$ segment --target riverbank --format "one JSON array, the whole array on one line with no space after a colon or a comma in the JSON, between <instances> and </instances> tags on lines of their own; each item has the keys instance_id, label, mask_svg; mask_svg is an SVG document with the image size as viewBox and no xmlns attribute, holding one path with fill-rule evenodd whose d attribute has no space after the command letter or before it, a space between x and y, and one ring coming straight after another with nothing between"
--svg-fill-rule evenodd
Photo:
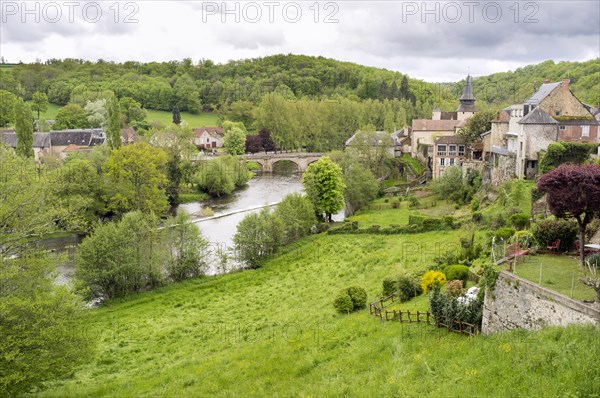
<instances>
[{"instance_id":1,"label":"riverbank","mask_svg":"<svg viewBox=\"0 0 600 398\"><path fill-rule=\"evenodd\" d=\"M90 363L78 370L73 380L54 384L40 396L225 396L332 396L498 396L498 391L507 396L589 396L600 392L596 381L600 375L596 355L600 347L597 331L592 328L576 327L538 332L515 331L490 337L478 336L471 339L431 327L393 323L382 324L365 310L349 315L337 315L332 305L336 293L344 287L358 285L366 289L370 301L380 296L382 279L404 270L423 269L447 245L459 245L463 231L440 231L409 235L312 235L284 248L260 269L191 280L108 303L87 313L76 330L98 341L97 355ZM362 219L366 223L377 217L377 210L368 210L372 217Z\"/></svg>"}]
</instances>

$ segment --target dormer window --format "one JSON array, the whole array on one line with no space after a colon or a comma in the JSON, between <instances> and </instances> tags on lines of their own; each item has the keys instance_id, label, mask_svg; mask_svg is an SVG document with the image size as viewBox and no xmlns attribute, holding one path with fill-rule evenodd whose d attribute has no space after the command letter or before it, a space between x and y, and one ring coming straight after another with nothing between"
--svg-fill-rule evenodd
<instances>
[{"instance_id":1,"label":"dormer window","mask_svg":"<svg viewBox=\"0 0 600 398\"><path fill-rule=\"evenodd\" d=\"M555 116L560 116L561 112L560 111L556 111L555 114Z\"/></svg>"}]
</instances>

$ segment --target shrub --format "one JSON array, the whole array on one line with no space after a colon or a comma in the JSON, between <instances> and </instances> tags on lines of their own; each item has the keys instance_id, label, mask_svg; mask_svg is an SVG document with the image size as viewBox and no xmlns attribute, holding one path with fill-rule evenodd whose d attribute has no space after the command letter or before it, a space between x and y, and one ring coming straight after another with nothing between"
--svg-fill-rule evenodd
<instances>
[{"instance_id":1,"label":"shrub","mask_svg":"<svg viewBox=\"0 0 600 398\"><path fill-rule=\"evenodd\" d=\"M383 293L382 293L384 297L386 297L394 293L397 289L397 282L396 278L392 277L388 277L384 279L382 283Z\"/></svg>"},{"instance_id":2,"label":"shrub","mask_svg":"<svg viewBox=\"0 0 600 398\"><path fill-rule=\"evenodd\" d=\"M483 219L483 217L482 213L475 211L472 215L472 221L476 223L480 223Z\"/></svg>"},{"instance_id":3,"label":"shrub","mask_svg":"<svg viewBox=\"0 0 600 398\"><path fill-rule=\"evenodd\" d=\"M335 299L333 305L337 312L341 314L346 314L352 312L354 307L352 300L346 291L342 291Z\"/></svg>"},{"instance_id":4,"label":"shrub","mask_svg":"<svg viewBox=\"0 0 600 398\"><path fill-rule=\"evenodd\" d=\"M475 197L471 202L471 209L473 213L477 212L479 209L481 203L481 199L479 197Z\"/></svg>"},{"instance_id":5,"label":"shrub","mask_svg":"<svg viewBox=\"0 0 600 398\"><path fill-rule=\"evenodd\" d=\"M524 213L516 213L518 214L514 214L509 217L509 223L516 229L521 230L525 228L528 224L529 222L529 215Z\"/></svg>"},{"instance_id":6,"label":"shrub","mask_svg":"<svg viewBox=\"0 0 600 398\"><path fill-rule=\"evenodd\" d=\"M407 301L419 295L423 292L419 284L415 278L406 275L398 276L397 285L396 285L400 301L403 302Z\"/></svg>"},{"instance_id":7,"label":"shrub","mask_svg":"<svg viewBox=\"0 0 600 398\"><path fill-rule=\"evenodd\" d=\"M450 280L446 285L446 289L449 294L453 297L457 297L463 294L464 293L463 282L464 281L458 280Z\"/></svg>"},{"instance_id":8,"label":"shrub","mask_svg":"<svg viewBox=\"0 0 600 398\"><path fill-rule=\"evenodd\" d=\"M462 265L454 265L447 267L444 271L447 281L459 280L463 282L463 286L465 286L468 278L469 272L469 267Z\"/></svg>"},{"instance_id":9,"label":"shrub","mask_svg":"<svg viewBox=\"0 0 600 398\"><path fill-rule=\"evenodd\" d=\"M353 306L353 311L366 308L367 294L365 290L362 287L354 286L346 289L347 294L351 299Z\"/></svg>"},{"instance_id":10,"label":"shrub","mask_svg":"<svg viewBox=\"0 0 600 398\"><path fill-rule=\"evenodd\" d=\"M400 201L396 200L395 200L391 202L391 207L394 209L398 209L400 206Z\"/></svg>"},{"instance_id":11,"label":"shrub","mask_svg":"<svg viewBox=\"0 0 600 398\"><path fill-rule=\"evenodd\" d=\"M600 253L596 253L596 254L591 255L587 260L591 267L600 268Z\"/></svg>"},{"instance_id":12,"label":"shrub","mask_svg":"<svg viewBox=\"0 0 600 398\"><path fill-rule=\"evenodd\" d=\"M414 209L418 209L420 205L420 201L419 200L416 196L412 195L408 197L409 205L409 207Z\"/></svg>"},{"instance_id":13,"label":"shrub","mask_svg":"<svg viewBox=\"0 0 600 398\"><path fill-rule=\"evenodd\" d=\"M496 238L499 239L507 240L514 235L516 231L514 228L507 227L503 227L496 230L495 235Z\"/></svg>"},{"instance_id":14,"label":"shrub","mask_svg":"<svg viewBox=\"0 0 600 398\"><path fill-rule=\"evenodd\" d=\"M547 219L538 221L532 228L531 231L536 241L543 247L559 239L561 240L560 245L560 251L568 251L573 245L578 235L578 228L576 222L560 219Z\"/></svg>"},{"instance_id":15,"label":"shrub","mask_svg":"<svg viewBox=\"0 0 600 398\"><path fill-rule=\"evenodd\" d=\"M446 277L442 272L436 271L427 271L422 277L420 285L422 288L424 293L429 293L433 287L440 287L444 285L446 281Z\"/></svg>"}]
</instances>

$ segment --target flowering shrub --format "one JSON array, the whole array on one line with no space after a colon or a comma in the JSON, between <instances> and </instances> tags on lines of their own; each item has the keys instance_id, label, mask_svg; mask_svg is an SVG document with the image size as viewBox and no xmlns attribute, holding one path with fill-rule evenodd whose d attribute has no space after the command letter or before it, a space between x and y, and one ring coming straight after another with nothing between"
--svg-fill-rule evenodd
<instances>
[{"instance_id":1,"label":"flowering shrub","mask_svg":"<svg viewBox=\"0 0 600 398\"><path fill-rule=\"evenodd\" d=\"M457 297L461 296L464 292L463 286L463 282L460 280L450 280L446 285L446 289L449 294L453 297Z\"/></svg>"},{"instance_id":2,"label":"flowering shrub","mask_svg":"<svg viewBox=\"0 0 600 398\"><path fill-rule=\"evenodd\" d=\"M422 277L420 284L422 288L424 293L429 293L433 287L439 287L443 286L446 282L446 277L442 272L436 271L427 271Z\"/></svg>"}]
</instances>

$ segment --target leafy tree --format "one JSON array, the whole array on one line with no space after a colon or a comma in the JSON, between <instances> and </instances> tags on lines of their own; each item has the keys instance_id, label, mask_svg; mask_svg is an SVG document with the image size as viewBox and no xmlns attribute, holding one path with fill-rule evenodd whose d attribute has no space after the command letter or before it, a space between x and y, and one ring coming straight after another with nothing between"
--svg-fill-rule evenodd
<instances>
[{"instance_id":1,"label":"leafy tree","mask_svg":"<svg viewBox=\"0 0 600 398\"><path fill-rule=\"evenodd\" d=\"M178 109L182 110L186 110L192 113L197 113L200 111L201 107L198 90L192 78L188 74L184 74L178 77L174 85L174 95L176 103Z\"/></svg>"},{"instance_id":2,"label":"leafy tree","mask_svg":"<svg viewBox=\"0 0 600 398\"><path fill-rule=\"evenodd\" d=\"M584 248L586 227L594 218L600 216L600 165L585 165L581 166L571 165L563 165L543 175L538 181L538 189L547 193L547 201L550 211L558 218L573 218L578 222L580 238L580 259L582 266L584 262Z\"/></svg>"},{"instance_id":3,"label":"leafy tree","mask_svg":"<svg viewBox=\"0 0 600 398\"><path fill-rule=\"evenodd\" d=\"M77 366L90 360L93 346L83 333L73 329L82 315L82 303L64 286L57 285L53 277L56 266L52 260L45 255L21 252L21 257L14 259L4 260L0 266L0 343L0 370L0 396L14 396L29 392L46 381L69 377Z\"/></svg>"},{"instance_id":4,"label":"leafy tree","mask_svg":"<svg viewBox=\"0 0 600 398\"><path fill-rule=\"evenodd\" d=\"M451 166L446 168L443 175L433 182L432 189L439 197L448 199L459 203L465 196L466 185L463 178L462 171L458 166Z\"/></svg>"},{"instance_id":5,"label":"leafy tree","mask_svg":"<svg viewBox=\"0 0 600 398\"><path fill-rule=\"evenodd\" d=\"M481 141L481 135L491 129L491 122L496 116L496 112L487 110L489 111L481 111L476 113L467 120L464 127L459 130L457 134L465 145L469 147L474 143Z\"/></svg>"},{"instance_id":6,"label":"leafy tree","mask_svg":"<svg viewBox=\"0 0 600 398\"><path fill-rule=\"evenodd\" d=\"M311 202L307 197L297 193L286 195L276 209L275 214L282 220L284 232L282 242L284 244L290 243L310 233L311 227L317 223L314 209Z\"/></svg>"},{"instance_id":7,"label":"leafy tree","mask_svg":"<svg viewBox=\"0 0 600 398\"><path fill-rule=\"evenodd\" d=\"M6 126L10 123L14 122L15 112L15 105L17 102L17 97L12 93L8 91L4 90L0 90L0 127Z\"/></svg>"},{"instance_id":8,"label":"leafy tree","mask_svg":"<svg viewBox=\"0 0 600 398\"><path fill-rule=\"evenodd\" d=\"M15 131L17 138L17 142L16 153L23 157L34 157L33 144L33 117L29 105L20 99L15 103Z\"/></svg>"},{"instance_id":9,"label":"leafy tree","mask_svg":"<svg viewBox=\"0 0 600 398\"><path fill-rule=\"evenodd\" d=\"M348 149L351 152L378 178L382 178L389 174L389 170L386 166L387 161L393 158L393 154L392 150L393 146L391 135L383 132L367 131L358 131L355 135Z\"/></svg>"},{"instance_id":10,"label":"leafy tree","mask_svg":"<svg viewBox=\"0 0 600 398\"><path fill-rule=\"evenodd\" d=\"M272 214L268 208L264 208L258 213L252 213L248 215L238 224L236 233L233 239L238 258L252 268L259 268L266 257L273 254L281 243L283 238L284 228L282 220L276 215Z\"/></svg>"},{"instance_id":11,"label":"leafy tree","mask_svg":"<svg viewBox=\"0 0 600 398\"><path fill-rule=\"evenodd\" d=\"M367 204L378 196L380 185L371 171L362 164L357 157L349 151L333 153L330 155L334 161L342 167L344 184L345 184L344 195L347 215L352 215L359 209Z\"/></svg>"},{"instance_id":12,"label":"leafy tree","mask_svg":"<svg viewBox=\"0 0 600 398\"><path fill-rule=\"evenodd\" d=\"M107 143L111 149L116 149L121 147L122 143L121 131L120 114L119 105L116 96L112 96L109 100L108 105L108 116L107 139Z\"/></svg>"},{"instance_id":13,"label":"leafy tree","mask_svg":"<svg viewBox=\"0 0 600 398\"><path fill-rule=\"evenodd\" d=\"M48 108L48 98L46 94L38 91L33 94L32 99L32 103L31 107L32 111L37 112L37 118L39 121L40 117L40 113L46 112Z\"/></svg>"},{"instance_id":14,"label":"leafy tree","mask_svg":"<svg viewBox=\"0 0 600 398\"><path fill-rule=\"evenodd\" d=\"M107 104L105 99L100 99L92 102L89 102L85 105L84 110L87 116L89 126L93 128L101 128L105 127L108 119L108 115Z\"/></svg>"},{"instance_id":15,"label":"leafy tree","mask_svg":"<svg viewBox=\"0 0 600 398\"><path fill-rule=\"evenodd\" d=\"M118 215L133 210L140 210L144 212L153 212L157 214L164 214L168 208L168 203L165 188L168 183L166 173L167 156L162 149L153 147L143 141L113 150L103 169L113 190L108 197L108 208Z\"/></svg>"},{"instance_id":16,"label":"leafy tree","mask_svg":"<svg viewBox=\"0 0 600 398\"><path fill-rule=\"evenodd\" d=\"M135 122L140 122L146 119L147 115L147 110L143 109L140 103L134 99L130 97L124 97L119 100L119 106L121 114L124 116L124 121L126 125L130 125Z\"/></svg>"},{"instance_id":17,"label":"leafy tree","mask_svg":"<svg viewBox=\"0 0 600 398\"><path fill-rule=\"evenodd\" d=\"M86 114L84 110L80 105L74 103L70 103L60 109L57 113L56 120L54 127L56 129L68 129L85 128L89 127L89 123Z\"/></svg>"},{"instance_id":18,"label":"leafy tree","mask_svg":"<svg viewBox=\"0 0 600 398\"><path fill-rule=\"evenodd\" d=\"M329 157L326 156L309 165L303 177L303 184L308 196L313 204L317 217L321 218L324 212L326 221L331 221L333 212L334 214L344 207L344 193L345 185L343 181L343 172L340 166L334 163Z\"/></svg>"},{"instance_id":19,"label":"leafy tree","mask_svg":"<svg viewBox=\"0 0 600 398\"><path fill-rule=\"evenodd\" d=\"M240 122L247 126L251 126L254 121L253 113L254 105L249 101L234 101L225 112L225 116L230 120L236 122Z\"/></svg>"},{"instance_id":20,"label":"leafy tree","mask_svg":"<svg viewBox=\"0 0 600 398\"><path fill-rule=\"evenodd\" d=\"M175 218L171 218L165 225L166 238L169 248L169 258L167 264L167 270L171 279L178 281L203 275L207 265L205 260L206 250L209 244L207 240L203 238L200 230L197 225L191 222L188 215L184 212L179 212Z\"/></svg>"},{"instance_id":21,"label":"leafy tree","mask_svg":"<svg viewBox=\"0 0 600 398\"><path fill-rule=\"evenodd\" d=\"M249 172L245 162L240 161L233 157L225 156L202 163L201 168L197 175L198 186L203 190L209 193L210 195L219 197L223 195L227 195L234 191L234 187L240 187L246 184L249 178Z\"/></svg>"},{"instance_id":22,"label":"leafy tree","mask_svg":"<svg viewBox=\"0 0 600 398\"><path fill-rule=\"evenodd\" d=\"M245 132L238 127L233 127L225 132L224 139L224 147L230 155L240 155L244 154L246 143L246 136Z\"/></svg>"}]
</instances>

